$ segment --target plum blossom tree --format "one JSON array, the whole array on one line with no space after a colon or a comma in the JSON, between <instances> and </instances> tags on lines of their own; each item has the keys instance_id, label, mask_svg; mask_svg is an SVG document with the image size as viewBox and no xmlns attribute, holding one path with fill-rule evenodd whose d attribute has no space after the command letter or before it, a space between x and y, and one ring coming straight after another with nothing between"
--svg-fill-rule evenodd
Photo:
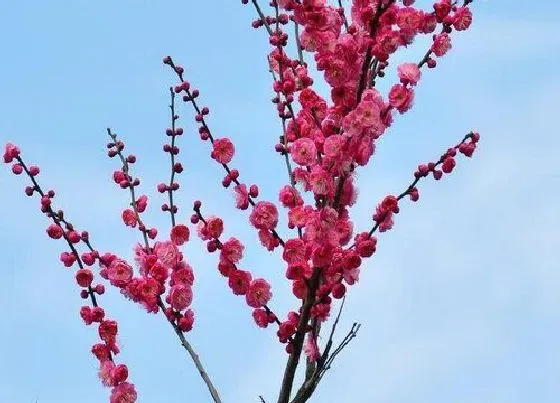
<instances>
[{"instance_id":1,"label":"plum blossom tree","mask_svg":"<svg viewBox=\"0 0 560 403\"><path fill-rule=\"evenodd\" d=\"M111 180L130 195L130 205L121 212L124 225L138 230L140 242L134 246L134 262L129 262L112 252L100 253L88 232L78 229L54 203L55 192L44 188L38 183L39 167L25 163L19 148L11 143L6 144L3 158L15 175L25 174L30 182L24 193L40 198L40 210L52 221L46 230L48 238L64 240L68 249L59 256L63 266L75 268L75 280L86 302L78 311L85 325L96 326L100 340L90 350L99 362L99 379L110 391L111 403L129 403L137 401L137 387L130 381L127 365L118 362L118 323L109 317L100 300L108 284L119 289L121 294L150 313L163 314L199 372L214 403L223 401L187 335L194 329L195 315L192 305L195 271L181 251L194 229L209 253L218 254L217 269L233 294L243 297L258 328L271 328L288 355L277 399L277 403L299 403L308 401L342 350L355 338L361 326L357 322L337 344L334 337L347 293L358 281L363 260L374 256L378 241L376 234L391 230L404 198L419 201L418 183L432 176L437 181L453 171L458 156L472 157L480 136L472 130L435 160L417 166L408 185L399 193L386 195L373 210L371 228L356 228L348 213L357 200L355 173L370 162L378 141L397 119L413 107L414 91L426 69L435 69L438 60L451 49L451 34L468 29L473 20L468 1L437 0L429 11L414 6L415 0L351 0L345 8L340 0L273 0L265 7L256 0L241 0L255 9L254 28L265 31L271 48L267 58L272 78L273 104L276 108L282 132L274 148L287 170L287 182L278 192L278 203L259 199L259 187L244 180L232 164L236 153L233 141L211 131L210 108L201 105L200 94L185 77L185 70L167 55L162 62L172 70L177 83L170 88L170 125L163 151L170 156L170 178L158 184L157 189L166 199L160 209L170 217L170 230L161 231L148 225L142 217L148 206L148 198L140 193L140 179L132 172L137 157L125 152L125 144L110 128L106 154L119 162ZM242 268L245 246L237 237L224 238L224 219L203 210L200 200L194 203L190 220L180 213L173 197L180 187L177 178L182 172L179 142L185 132L179 125L177 99L193 109L200 139L208 144L211 158L223 168L222 185L234 194L237 209L248 210L248 221L256 232L258 243L271 252L277 250L295 298L293 310L284 314L275 311L271 283ZM384 95L375 86L389 75L391 58L421 35L431 35L433 41L421 60L401 63L395 68L397 80ZM312 75L323 78L329 92L323 96ZM287 215L288 228L278 228L279 214ZM305 366L300 377L295 376L300 363ZM329 330L325 328L329 317L335 318Z\"/></svg>"}]
</instances>

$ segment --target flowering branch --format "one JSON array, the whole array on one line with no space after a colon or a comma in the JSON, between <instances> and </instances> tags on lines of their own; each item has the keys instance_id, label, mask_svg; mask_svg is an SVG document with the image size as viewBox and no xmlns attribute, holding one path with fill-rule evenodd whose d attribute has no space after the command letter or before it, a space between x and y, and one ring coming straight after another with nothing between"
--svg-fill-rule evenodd
<instances>
[{"instance_id":1,"label":"flowering branch","mask_svg":"<svg viewBox=\"0 0 560 403\"><path fill-rule=\"evenodd\" d=\"M211 109L198 105L199 91L183 78L184 70L168 56L162 61L173 69L180 82L170 89L171 124L166 133L170 140L162 149L170 155L170 182L157 184L157 190L168 197L161 210L170 214L171 230L165 240L156 241L158 229L146 227L141 215L147 207L148 197L136 193L141 180L132 176L131 169L137 157L124 154L124 143L109 129L108 156L120 158L121 168L113 173L114 182L130 193L130 207L121 212L125 225L140 230L143 242L134 247L134 258L139 274L124 260L110 253L101 256L93 247L86 232L79 235L60 212L51 209L52 191L44 193L33 178L40 172L37 167L27 167L19 156L19 149L11 143L6 146L4 161L12 164L14 174L26 173L34 184L26 189L27 195L41 195L41 210L54 221L47 231L51 238L66 240L71 251L61 254L62 263L69 267L78 262L77 279L83 299L91 299L91 306L83 307L80 313L87 325L98 321L102 343L93 347L101 365L100 376L105 384L112 387L111 403L132 403L136 401L134 386L126 381L126 366L114 365L116 322L105 320L95 296L105 292L101 283L92 287L93 275L87 267L99 262L101 276L128 298L140 304L150 313L163 312L206 384L214 403L220 403L220 397L185 334L193 329L194 313L192 309L194 274L179 247L189 240L190 227L179 223L174 194L180 187L175 177L184 170L177 157L180 151L176 141L184 130L176 125L176 95L193 107L200 137L211 144L211 157L226 171L221 184L226 188L233 186L236 207L241 210L250 209L249 222L257 231L260 242L269 252L282 245L281 258L298 305L282 320L270 309L271 287L267 281L239 268L245 246L234 236L222 242L223 222L219 217L203 217L200 201L195 202L190 223L198 225L198 233L210 253L219 252L218 268L234 294L242 296L251 308L254 321L260 327L277 326L276 335L288 354L277 403L303 403L309 399L336 358L357 335L361 325L356 323L333 351L334 337L343 309L348 288L358 282L362 261L375 253L378 244L374 233L390 230L401 200L408 195L413 202L419 199L417 183L431 174L437 180L453 171L457 154L472 156L479 139L478 133L471 132L458 144L448 149L437 161L419 165L411 184L398 196L388 195L376 207L371 230L355 234L349 211L357 199L355 171L369 163L375 151L376 142L392 124L394 113L404 114L413 107L414 89L421 77L421 67L436 67L436 59L451 50L451 33L469 28L473 18L468 6L472 1L436 0L430 12L413 7L414 0L352 0L349 12L344 9L342 1L272 0L265 12L256 0L251 0L258 17L251 26L266 29L271 47L267 58L273 81L274 103L282 125L282 135L275 149L285 160L289 182L277 192L290 229L297 229L297 236L284 240L278 233L279 212L274 202L258 201L259 188L240 182L240 172L230 166L236 149L229 138L215 138L206 121ZM441 29L420 61L400 64L396 69L398 80L385 95L375 88L377 77L384 77L391 57L399 49L410 45L418 34L434 34L439 25ZM314 80L309 73L303 52L310 52L317 71L321 73L329 87L329 98L324 98L313 89ZM341 304L324 348L320 350L318 341L337 299ZM293 397L293 383L303 352L306 358L305 378ZM287 55L289 34L283 29L294 23L295 57ZM80 256L75 245L82 241L89 250Z\"/></svg>"},{"instance_id":2,"label":"flowering branch","mask_svg":"<svg viewBox=\"0 0 560 403\"><path fill-rule=\"evenodd\" d=\"M186 339L183 333L192 329L193 315L189 309L183 316L178 311L187 307L192 299L192 291L183 284L173 285L174 279L172 279L172 287L167 298L173 307L166 307L161 298L162 290L150 303L153 309L154 302L166 316L170 324L177 335L182 345L189 354L207 387L215 403L222 403L219 394L203 366L202 362L192 346ZM156 256L162 260L177 260L169 255L177 253L170 243L166 244L156 243L155 247L150 246L148 238L154 239L157 234L155 229L147 230L139 214L145 210L145 203L139 204L135 194L135 187L140 184L139 179L131 179L129 164L135 162L137 158L130 156L125 158L122 152L124 145L111 130L107 129L108 134L113 142L108 145L111 149L108 153L110 157L118 155L123 165L121 170L127 177L119 182L121 188L128 188L130 192L131 202L136 220L143 235L145 246L143 253L147 255L154 252ZM172 97L171 109L172 113L172 143L170 151L172 158L172 172L175 172L175 162L172 156L177 154L179 150L174 144L175 136L180 134L175 130L174 123L175 118L173 96ZM182 235L177 234L177 229L183 230L187 228L173 225L171 236L177 244L181 244L188 239L188 231ZM173 212L172 191L178 189L178 185L173 180L173 173L169 192L171 210ZM159 274L154 275L154 263L150 269L153 277L165 280L168 274L163 275ZM177 261L173 269L175 274L186 268ZM147 266L149 258L145 257L144 261ZM174 225L174 217L172 213L171 217ZM145 275L148 267L144 267ZM137 250L137 254L143 252ZM135 226L133 221L130 225Z\"/></svg>"},{"instance_id":3,"label":"flowering branch","mask_svg":"<svg viewBox=\"0 0 560 403\"><path fill-rule=\"evenodd\" d=\"M92 285L94 278L92 271L86 267L94 264L99 257L98 253L79 255L76 246L80 241L89 245L89 234L84 231L80 236L71 223L64 219L64 214L62 210L55 212L52 206L52 200L56 193L51 190L45 193L35 179L41 170L36 166L27 167L21 156L19 148L8 143L4 157L5 164L16 160L12 167L12 172L17 175L25 172L33 186L27 186L25 192L29 197L36 193L41 196L41 211L54 222L48 227L47 232L48 236L53 239L64 238L71 252L63 252L60 257L65 267L70 267L76 262L79 268L76 273L76 282L82 289L80 294L83 299L90 299L92 308L84 305L80 310L80 315L87 326L98 322L98 332L103 343L94 344L91 351L100 362L99 375L104 385L111 388L111 401L120 402L125 400L136 401L137 393L133 384L128 382L128 367L123 364L115 364L113 356L120 352L116 342L118 329L116 321L105 318L105 311L99 305L95 294L102 295L105 291L103 285L99 284L94 287ZM64 224L66 231L62 228Z\"/></svg>"}]
</instances>

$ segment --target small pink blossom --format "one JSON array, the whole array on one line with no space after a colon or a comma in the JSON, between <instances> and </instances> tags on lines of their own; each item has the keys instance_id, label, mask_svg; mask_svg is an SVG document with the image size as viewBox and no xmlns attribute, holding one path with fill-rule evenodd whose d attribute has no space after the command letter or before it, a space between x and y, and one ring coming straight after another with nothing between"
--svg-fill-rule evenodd
<instances>
[{"instance_id":1,"label":"small pink blossom","mask_svg":"<svg viewBox=\"0 0 560 403\"><path fill-rule=\"evenodd\" d=\"M313 164L317 157L317 152L315 144L313 140L309 138L298 138L293 144L291 148L291 152L292 158L296 164L305 166Z\"/></svg>"},{"instance_id":2,"label":"small pink blossom","mask_svg":"<svg viewBox=\"0 0 560 403\"><path fill-rule=\"evenodd\" d=\"M190 286L181 284L177 284L172 287L170 291L170 303L173 308L179 311L183 310L189 306L192 302L193 295L192 290Z\"/></svg>"},{"instance_id":3,"label":"small pink blossom","mask_svg":"<svg viewBox=\"0 0 560 403\"><path fill-rule=\"evenodd\" d=\"M122 288L125 287L132 278L133 274L133 270L131 266L125 261L117 258L113 260L107 269L107 275L112 285Z\"/></svg>"},{"instance_id":4,"label":"small pink blossom","mask_svg":"<svg viewBox=\"0 0 560 403\"><path fill-rule=\"evenodd\" d=\"M262 229L258 231L258 234L261 245L263 245L267 250L272 251L279 245L279 241L278 240L270 230Z\"/></svg>"},{"instance_id":5,"label":"small pink blossom","mask_svg":"<svg viewBox=\"0 0 560 403\"><path fill-rule=\"evenodd\" d=\"M254 308L257 308L265 306L271 298L272 294L270 290L270 284L266 280L262 279L256 279L252 281L246 294L246 300L248 305Z\"/></svg>"},{"instance_id":6,"label":"small pink blossom","mask_svg":"<svg viewBox=\"0 0 560 403\"><path fill-rule=\"evenodd\" d=\"M406 85L409 84L415 86L421 77L421 73L416 63L404 63L399 65L397 69L398 75L400 80L402 84Z\"/></svg>"},{"instance_id":7,"label":"small pink blossom","mask_svg":"<svg viewBox=\"0 0 560 403\"><path fill-rule=\"evenodd\" d=\"M118 385L112 389L110 399L110 403L135 403L137 399L137 393L133 384L125 382Z\"/></svg>"},{"instance_id":8,"label":"small pink blossom","mask_svg":"<svg viewBox=\"0 0 560 403\"><path fill-rule=\"evenodd\" d=\"M401 84L395 84L391 89L389 93L389 101L390 105L398 110L402 114L410 109L412 106L414 98L414 93L412 89L406 87Z\"/></svg>"},{"instance_id":9,"label":"small pink blossom","mask_svg":"<svg viewBox=\"0 0 560 403\"><path fill-rule=\"evenodd\" d=\"M257 229L265 229L270 230L275 228L278 222L278 212L276 207L273 203L264 201L259 201L254 207L250 215L250 221L253 226Z\"/></svg>"},{"instance_id":10,"label":"small pink blossom","mask_svg":"<svg viewBox=\"0 0 560 403\"><path fill-rule=\"evenodd\" d=\"M227 164L231 161L233 157L235 152L235 148L232 142L227 138L222 138L220 139L215 139L213 143L213 150L210 156L218 162L222 164Z\"/></svg>"},{"instance_id":11,"label":"small pink blossom","mask_svg":"<svg viewBox=\"0 0 560 403\"><path fill-rule=\"evenodd\" d=\"M236 208L243 210L247 209L249 205L249 194L247 188L245 184L240 184L235 186L234 191L235 192Z\"/></svg>"},{"instance_id":12,"label":"small pink blossom","mask_svg":"<svg viewBox=\"0 0 560 403\"><path fill-rule=\"evenodd\" d=\"M254 310L252 315L258 327L265 328L269 325L268 319L268 315L267 312L263 309L258 308Z\"/></svg>"},{"instance_id":13,"label":"small pink blossom","mask_svg":"<svg viewBox=\"0 0 560 403\"><path fill-rule=\"evenodd\" d=\"M7 143L5 146L5 151L3 156L5 164L6 163L11 163L14 159L20 155L20 149L15 145L11 143Z\"/></svg>"},{"instance_id":14,"label":"small pink blossom","mask_svg":"<svg viewBox=\"0 0 560 403\"><path fill-rule=\"evenodd\" d=\"M82 287L86 288L90 286L91 286L93 279L93 275L92 271L86 268L82 269L81 269L76 272L76 280L79 286Z\"/></svg>"},{"instance_id":15,"label":"small pink blossom","mask_svg":"<svg viewBox=\"0 0 560 403\"><path fill-rule=\"evenodd\" d=\"M458 7L455 12L453 19L453 27L458 31L462 31L468 29L472 23L472 13L468 7Z\"/></svg>"},{"instance_id":16,"label":"small pink blossom","mask_svg":"<svg viewBox=\"0 0 560 403\"><path fill-rule=\"evenodd\" d=\"M229 285L235 295L245 295L249 288L251 281L251 274L246 271L236 269L229 272Z\"/></svg>"},{"instance_id":17,"label":"small pink blossom","mask_svg":"<svg viewBox=\"0 0 560 403\"><path fill-rule=\"evenodd\" d=\"M136 213L131 209L127 209L123 211L122 216L123 221L125 225L131 227L135 227L137 224L137 220Z\"/></svg>"},{"instance_id":18,"label":"small pink blossom","mask_svg":"<svg viewBox=\"0 0 560 403\"><path fill-rule=\"evenodd\" d=\"M285 185L280 191L279 196L279 200L285 208L292 208L298 205L303 204L303 200L300 194L297 189L289 185Z\"/></svg>"},{"instance_id":19,"label":"small pink blossom","mask_svg":"<svg viewBox=\"0 0 560 403\"><path fill-rule=\"evenodd\" d=\"M222 247L220 253L220 259L224 259L229 261L234 264L238 263L241 259L243 255L244 245L236 238L231 237L227 241L223 242Z\"/></svg>"},{"instance_id":20,"label":"small pink blossom","mask_svg":"<svg viewBox=\"0 0 560 403\"><path fill-rule=\"evenodd\" d=\"M446 54L451 47L452 47L451 42L450 36L446 33L442 33L434 36L434 41L432 45L431 49L436 56L440 57Z\"/></svg>"},{"instance_id":21,"label":"small pink blossom","mask_svg":"<svg viewBox=\"0 0 560 403\"><path fill-rule=\"evenodd\" d=\"M219 238L223 231L223 222L219 217L212 216L208 218L207 217L206 222L200 221L198 225L197 231L200 238L205 241Z\"/></svg>"},{"instance_id":22,"label":"small pink blossom","mask_svg":"<svg viewBox=\"0 0 560 403\"><path fill-rule=\"evenodd\" d=\"M190 235L190 231L188 227L186 225L182 224L178 224L172 228L170 235L171 240L175 245L180 246L182 245L189 240Z\"/></svg>"},{"instance_id":23,"label":"small pink blossom","mask_svg":"<svg viewBox=\"0 0 560 403\"><path fill-rule=\"evenodd\" d=\"M141 213L145 211L147 207L147 204L148 198L146 195L142 195L137 199L136 203L137 209L139 213Z\"/></svg>"},{"instance_id":24,"label":"small pink blossom","mask_svg":"<svg viewBox=\"0 0 560 403\"><path fill-rule=\"evenodd\" d=\"M182 259L182 255L177 247L173 242L169 241L162 242L156 242L154 246L154 253L162 264L167 268L171 269Z\"/></svg>"}]
</instances>

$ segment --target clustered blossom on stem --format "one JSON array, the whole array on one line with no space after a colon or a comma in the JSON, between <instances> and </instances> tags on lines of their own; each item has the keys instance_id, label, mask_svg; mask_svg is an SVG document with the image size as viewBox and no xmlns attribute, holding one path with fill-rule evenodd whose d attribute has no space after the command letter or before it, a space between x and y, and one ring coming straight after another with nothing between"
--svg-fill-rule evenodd
<instances>
[{"instance_id":1,"label":"clustered blossom on stem","mask_svg":"<svg viewBox=\"0 0 560 403\"><path fill-rule=\"evenodd\" d=\"M98 360L100 365L99 376L104 386L111 387L110 403L134 403L137 398L137 393L133 384L127 381L128 377L128 367L124 364L115 364L114 356L121 352L117 344L118 325L116 321L106 318L105 311L98 303L98 296L104 294L106 288L101 284L94 284L94 275L91 269L95 262L104 260L97 251L92 249L87 231L79 233L71 223L65 218L62 210L55 211L52 202L56 194L52 189L44 193L36 179L41 170L36 166L27 167L20 155L20 149L13 144L9 143L5 146L4 159L5 164L12 164L12 172L17 175L25 172L33 184L25 188L26 195L31 196L37 193L40 197L40 209L52 222L46 230L48 236L52 239L63 239L67 242L69 249L61 254L60 259L65 267L70 268L77 265L78 269L75 275L76 282L81 289L80 294L83 299L90 299L91 305L83 305L80 310L80 316L86 325L97 324L100 342L93 345L91 351ZM90 251L80 255L77 248L80 243L85 244Z\"/></svg>"},{"instance_id":2,"label":"clustered blossom on stem","mask_svg":"<svg viewBox=\"0 0 560 403\"><path fill-rule=\"evenodd\" d=\"M184 68L175 64L170 56L166 56L163 60L163 63L169 65L178 76L180 83L174 88L175 92L179 94L184 93L182 100L191 104L196 112L195 120L199 125L199 130L200 138L204 141L210 141L212 146L211 157L223 167L226 172L226 174L222 181L222 185L227 188L234 184L234 192L236 207L241 210L246 210L251 206L255 209L262 210L263 202L258 203L255 201L259 194L259 190L257 185L253 184L248 187L239 180L240 174L238 170L230 167L229 165L232 160L235 153L235 147L229 138L215 138L206 122L205 116L209 115L210 111L208 107L204 107L200 108L196 100L199 96L199 90L191 90L191 84L183 78ZM252 220L250 221L258 231L259 238L261 242L268 250L272 250L282 244L285 243L275 229L276 224L271 225L267 228L259 228L256 221Z\"/></svg>"},{"instance_id":3,"label":"clustered blossom on stem","mask_svg":"<svg viewBox=\"0 0 560 403\"><path fill-rule=\"evenodd\" d=\"M201 201L195 201L193 208L194 212L191 217L191 222L198 225L198 234L201 239L206 242L207 250L212 253L219 251L218 271L228 279L228 285L234 295L244 296L248 306L253 308L253 318L259 327L265 328L271 323L279 323L278 319L267 305L272 297L271 286L265 279L259 278L254 279L249 271L238 268L237 264L242 260L245 247L239 239L232 237L222 242L220 238L224 230L223 219L213 216L205 218L201 212Z\"/></svg>"},{"instance_id":4,"label":"clustered blossom on stem","mask_svg":"<svg viewBox=\"0 0 560 403\"><path fill-rule=\"evenodd\" d=\"M147 197L143 195L136 199L135 190L140 183L140 179L131 177L130 165L137 161L133 155L125 157L123 153L125 145L109 129L108 133L113 141L107 144L109 157L119 157L122 164L121 170L115 172L113 177L118 176L121 180L117 183L121 188L129 190L132 208L130 210L143 235L144 244L137 244L134 250L135 254L135 261L139 269L139 276L134 277L133 268L128 263L114 255L107 254L104 258L101 276L109 280L112 285L120 288L123 295L144 306L148 312L157 313L162 306L161 298L165 293L165 302L169 305L163 309L166 316L170 322L184 332L192 330L194 319L194 313L190 307L193 297L192 287L194 282L194 273L191 267L185 260L178 247L184 244L189 239L190 231L186 225L182 224L174 225L170 232L169 240L155 242L152 247L148 241L157 237L157 230L153 228L147 229L141 217L147 206ZM173 145L164 148L174 156L180 152L178 147L173 144L176 136L172 135ZM180 186L173 180L168 190L170 200L172 200L171 190ZM173 222L177 208L171 201ZM172 158L172 169L175 173L176 162ZM172 128L173 133L177 133L178 129ZM173 113L172 120L177 119Z\"/></svg>"},{"instance_id":5,"label":"clustered blossom on stem","mask_svg":"<svg viewBox=\"0 0 560 403\"><path fill-rule=\"evenodd\" d=\"M265 328L274 323L278 326L276 334L289 355L277 403L302 403L308 400L336 356L356 335L360 325L355 324L337 348L331 349L340 311L324 346L319 345L321 329L329 318L336 300L344 300L350 288L358 282L363 261L376 253L378 240L374 233L391 230L402 198L419 199L418 181L431 175L437 181L454 170L458 153L471 158L479 140L479 133L471 132L458 144L448 149L437 161L419 165L412 183L400 194L386 196L376 207L372 217L374 226L368 231L355 232L349 209L357 202L356 171L371 162L379 139L392 125L394 120L411 109L415 101L415 89L425 72L423 68L433 69L452 46L452 33L469 29L472 22L471 1L436 0L429 11L416 7L414 0L352 0L349 10L326 0L272 0L264 10L257 0L250 0L257 14L252 26L266 31L270 47L267 58L272 77L273 103L281 123L281 132L275 150L285 160L289 181L278 190L279 207L271 201L259 200L259 186L241 181L239 171L232 167L237 148L228 136L216 137L208 126L209 107L199 105L200 92L184 79L184 69L167 56L162 61L176 73L179 82L170 89L171 126L165 131L170 140L162 149L170 155L171 175L169 182L157 184L157 190L169 197L160 210L170 213L171 229L166 240L157 240L158 230L145 226L142 216L148 205L147 195L135 195L141 180L131 175L131 166L137 161L134 155L124 156L124 144L109 130L108 156L120 158L123 167L113 173L113 182L130 193L130 205L120 213L124 225L140 230L143 240L134 249L137 275L132 265L110 252L100 256L90 244L87 233L78 234L64 218L62 212L54 213L50 206L54 191L44 195L34 180L40 168L25 166L19 156L19 149L11 143L6 146L4 161L12 164L13 174L27 173L35 185L25 190L27 194L41 193L43 211L55 221L46 231L52 239L66 238L72 250L61 255L64 265L70 267L77 262L80 267L76 277L84 298L91 298L93 307L82 307L81 315L86 323L99 323L102 345L96 355L103 357L100 374L106 385L113 387L114 402L123 403L136 400L136 392L126 380L126 367L113 364L111 353L116 353L116 322L105 320L94 296L105 291L102 285L92 285L93 275L88 267L99 261L100 275L127 297L155 313L162 310L193 359L215 402L221 401L202 365L182 334L193 328L194 315L192 309L194 273L179 248L190 238L189 226L175 222L179 213L173 197L180 186L175 177L183 172L177 141L184 131L177 124L175 101L177 96L194 109L200 139L210 144L210 157L226 172L220 183L226 188L232 188L236 209L249 210L248 222L255 230L260 244L270 251L280 247L282 266L298 307L288 312L283 322L269 307L272 294L270 284L238 266L243 258L245 247L235 236L223 241L224 221L216 216L203 217L200 201L195 201L191 221L209 253L219 253L218 270L227 280L232 293L244 297L257 326ZM401 63L395 69L397 79L384 94L375 87L378 81L386 77L395 53L400 49L410 46L418 35L431 35L432 41L421 60ZM305 58L309 55L328 86L327 97L312 87L315 83ZM307 359L305 380L292 398L294 376L303 351ZM280 218L285 218L293 236L281 237L277 229ZM89 250L80 257L72 246L83 241ZM290 56L291 25L294 29L296 56Z\"/></svg>"}]
</instances>

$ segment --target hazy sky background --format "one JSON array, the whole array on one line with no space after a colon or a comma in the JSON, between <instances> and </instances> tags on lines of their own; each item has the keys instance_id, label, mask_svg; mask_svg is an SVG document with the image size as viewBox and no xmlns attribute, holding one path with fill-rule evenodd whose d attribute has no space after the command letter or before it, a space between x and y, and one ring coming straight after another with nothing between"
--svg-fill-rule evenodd
<instances>
[{"instance_id":1,"label":"hazy sky background","mask_svg":"<svg viewBox=\"0 0 560 403\"><path fill-rule=\"evenodd\" d=\"M456 172L440 182L428 181L421 183L419 204L404 203L393 231L380 236L378 253L364 265L360 283L351 290L339 335L343 336L354 320L364 323L359 335L320 386L315 401L325 403L549 403L558 402L560 363L559 193L558 72L560 41L557 26L560 8L556 2L490 1L474 1L475 21L470 31L453 36L453 49L434 71L424 72L412 111L398 120L380 142L372 164L359 172L360 199L352 214L359 230L368 229L374 207L385 194L401 192L419 163L433 160L472 128L482 132L480 147L472 160L459 158ZM213 110L208 120L216 135L233 137L238 150L233 165L240 169L243 181L261 184L263 198L273 200L287 177L282 162L272 150L281 129L271 103L270 78L264 59L269 46L265 34L249 27L255 11L237 1L94 1L7 2L0 16L3 62L0 68L0 143L12 140L21 146L26 160L41 165L40 184L57 189L56 202L79 229L88 229L96 248L129 257L139 234L123 227L119 218L129 196L109 181L117 162L105 157L106 127L110 125L139 157L133 170L144 179L142 191L153 197L145 220L166 232L168 218L158 210L163 199L154 186L169 177L167 155L160 151L168 121L168 89L175 77L159 62L168 53L186 67L186 75L202 93L201 102ZM89 351L98 338L94 328L84 326L77 313L81 303L73 275L57 261L64 245L45 237L46 219L38 212L38 201L23 196L24 178L13 177L6 166L0 174L0 250L3 256L0 271L0 403L94 403L107 401L108 392L96 378L97 363ZM196 273L195 297L196 329L189 335L226 402L258 402L259 393L275 402L286 357L272 327L263 331L252 324L251 312L242 299L232 295L216 268L216 256L209 256L197 239L184 250ZM207 390L162 316L150 316L111 289L100 299L109 316L119 321L122 352L118 360L128 364L142 403L208 402ZM192 199L205 200L205 210L225 218L226 234L239 236L247 245L243 267L274 282L272 305L282 313L294 305L278 257L255 245L256 235L247 224L247 213L234 210L231 192L221 188L222 169L210 160L208 146L197 140L190 110L180 106L186 133L180 140L186 173L181 176L181 219L187 222ZM427 45L422 41L398 60L417 60Z\"/></svg>"}]
</instances>

